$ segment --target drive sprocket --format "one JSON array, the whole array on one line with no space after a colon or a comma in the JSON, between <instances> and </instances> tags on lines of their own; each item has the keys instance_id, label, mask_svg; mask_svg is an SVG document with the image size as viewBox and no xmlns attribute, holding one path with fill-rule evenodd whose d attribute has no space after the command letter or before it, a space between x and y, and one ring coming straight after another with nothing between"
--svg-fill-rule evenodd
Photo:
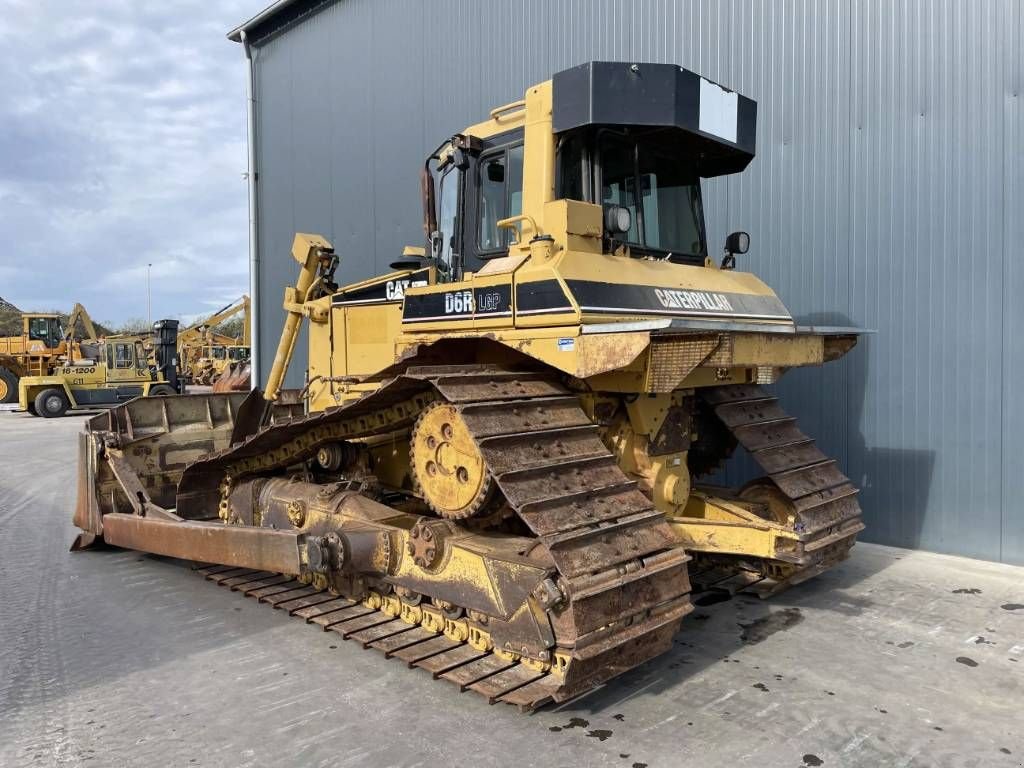
<instances>
[{"instance_id":1,"label":"drive sprocket","mask_svg":"<svg viewBox=\"0 0 1024 768\"><path fill-rule=\"evenodd\" d=\"M411 434L411 468L416 490L431 508L441 517L452 520L463 520L475 516L485 508L492 495L491 477L480 449L457 407L449 403L437 402L428 406L418 418Z\"/></svg>"}]
</instances>

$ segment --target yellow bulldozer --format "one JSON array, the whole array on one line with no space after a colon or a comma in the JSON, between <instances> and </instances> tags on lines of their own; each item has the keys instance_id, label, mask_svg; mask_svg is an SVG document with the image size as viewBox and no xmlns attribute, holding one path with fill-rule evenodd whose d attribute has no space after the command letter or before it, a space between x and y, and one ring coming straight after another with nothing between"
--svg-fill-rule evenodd
<instances>
[{"instance_id":1,"label":"yellow bulldozer","mask_svg":"<svg viewBox=\"0 0 1024 768\"><path fill-rule=\"evenodd\" d=\"M18 336L0 337L0 404L17 402L19 381L22 377L48 375L63 363L83 358L80 342L95 342L97 338L96 330L88 313L80 303L76 303L65 326L57 313L21 313L22 331ZM79 339L75 334L79 321L84 327L85 335Z\"/></svg>"},{"instance_id":2,"label":"yellow bulldozer","mask_svg":"<svg viewBox=\"0 0 1024 768\"><path fill-rule=\"evenodd\" d=\"M721 260L712 255L705 231L700 179L741 172L754 157L756 108L754 101L675 65L594 62L561 72L439 145L422 168L425 246L407 248L389 274L340 288L333 279L339 256L323 236L298 234L292 246L300 277L285 293L285 324L266 390L131 402L89 422L81 438L76 550L99 542L197 561L208 579L489 698L529 709L578 695L667 650L691 605L691 578L767 596L843 561L862 526L856 488L764 388L788 369L836 360L856 344L858 329L798 326L771 288L736 266L750 240L743 232L729 235ZM281 385L303 322L309 326L309 364L300 413L280 414ZM705 484L738 445L746 449L765 476L737 489Z\"/></svg>"}]
</instances>

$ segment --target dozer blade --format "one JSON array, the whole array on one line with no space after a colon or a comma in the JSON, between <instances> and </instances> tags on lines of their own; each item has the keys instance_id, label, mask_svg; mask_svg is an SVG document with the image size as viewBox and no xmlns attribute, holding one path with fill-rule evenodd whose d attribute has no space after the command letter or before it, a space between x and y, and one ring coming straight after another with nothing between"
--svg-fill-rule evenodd
<instances>
[{"instance_id":1,"label":"dozer blade","mask_svg":"<svg viewBox=\"0 0 1024 768\"><path fill-rule=\"evenodd\" d=\"M249 361L239 363L231 363L216 379L213 383L212 391L216 393L229 392L246 392L250 390L251 368Z\"/></svg>"}]
</instances>

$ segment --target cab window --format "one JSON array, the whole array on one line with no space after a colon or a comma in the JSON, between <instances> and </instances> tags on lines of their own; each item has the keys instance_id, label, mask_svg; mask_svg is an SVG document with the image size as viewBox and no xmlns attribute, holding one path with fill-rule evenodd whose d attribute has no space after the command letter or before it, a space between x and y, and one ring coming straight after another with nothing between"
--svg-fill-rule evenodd
<instances>
[{"instance_id":1,"label":"cab window","mask_svg":"<svg viewBox=\"0 0 1024 768\"><path fill-rule=\"evenodd\" d=\"M521 143L482 156L479 165L479 216L478 249L481 254L490 254L506 250L513 239L514 232L511 228L500 229L497 225L499 221L522 214L522 183L524 148Z\"/></svg>"},{"instance_id":2,"label":"cab window","mask_svg":"<svg viewBox=\"0 0 1024 768\"><path fill-rule=\"evenodd\" d=\"M31 318L29 321L29 339L41 341L48 347L56 347L60 342L62 335L60 324L58 319L54 318Z\"/></svg>"},{"instance_id":3,"label":"cab window","mask_svg":"<svg viewBox=\"0 0 1024 768\"><path fill-rule=\"evenodd\" d=\"M454 279L453 270L458 255L455 250L457 239L459 185L461 172L457 167L451 166L441 175L439 188L437 224L441 242L438 257L438 279L444 282Z\"/></svg>"},{"instance_id":4,"label":"cab window","mask_svg":"<svg viewBox=\"0 0 1024 768\"><path fill-rule=\"evenodd\" d=\"M117 343L112 345L113 353L113 367L117 369L125 369L133 367L134 361L134 357L132 353L132 346L127 343Z\"/></svg>"}]
</instances>

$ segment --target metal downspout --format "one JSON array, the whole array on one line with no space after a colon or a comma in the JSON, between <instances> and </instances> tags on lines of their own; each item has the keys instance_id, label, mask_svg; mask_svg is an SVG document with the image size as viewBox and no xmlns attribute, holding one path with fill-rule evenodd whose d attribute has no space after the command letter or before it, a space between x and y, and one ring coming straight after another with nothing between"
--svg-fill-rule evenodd
<instances>
[{"instance_id":1,"label":"metal downspout","mask_svg":"<svg viewBox=\"0 0 1024 768\"><path fill-rule=\"evenodd\" d=\"M259 278L259 260L257 214L257 177L255 129L255 70L251 47L245 30L239 33L247 63L246 96L247 100L247 136L248 152L247 187L248 192L250 299L251 304L250 321L250 356L251 370L250 385L252 389L258 387L261 381L260 358L260 345L261 339L258 328L258 320L260 305Z\"/></svg>"}]
</instances>

